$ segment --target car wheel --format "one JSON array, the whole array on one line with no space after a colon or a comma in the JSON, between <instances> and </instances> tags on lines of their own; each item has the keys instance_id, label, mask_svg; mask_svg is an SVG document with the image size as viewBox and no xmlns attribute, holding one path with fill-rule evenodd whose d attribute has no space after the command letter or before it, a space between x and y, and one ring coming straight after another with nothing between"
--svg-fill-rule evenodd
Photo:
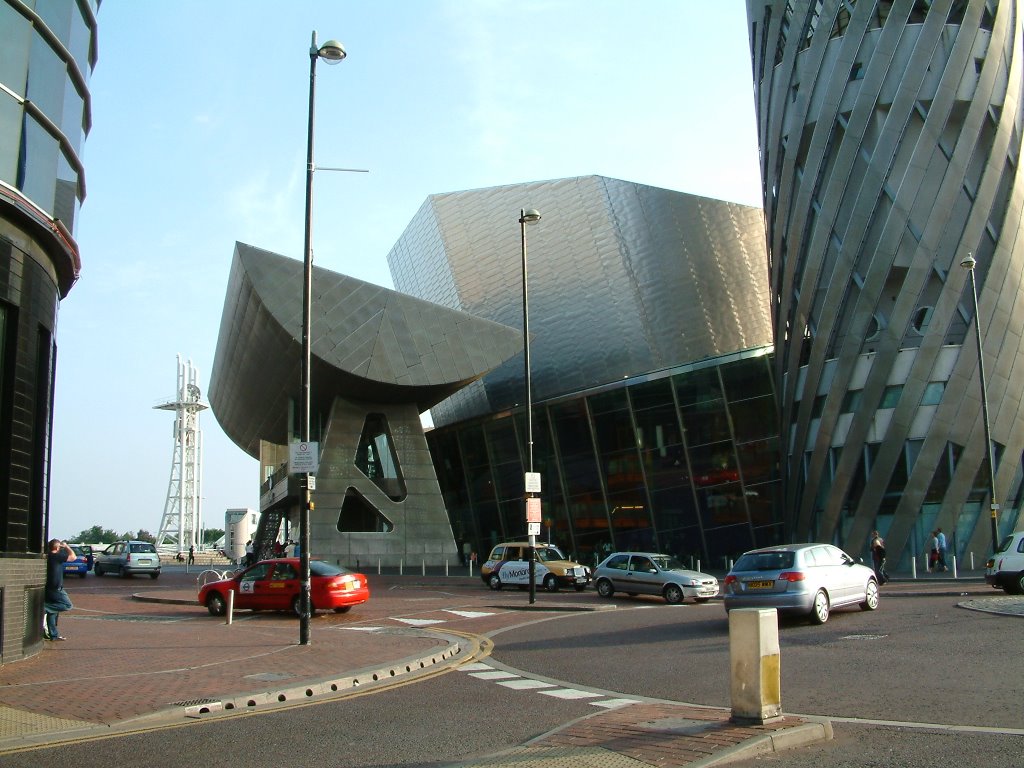
<instances>
[{"instance_id":1,"label":"car wheel","mask_svg":"<svg viewBox=\"0 0 1024 768\"><path fill-rule=\"evenodd\" d=\"M695 602L700 603L707 603L710 599L711 598L703 597L697 597L696 599L695 597Z\"/></svg>"},{"instance_id":2,"label":"car wheel","mask_svg":"<svg viewBox=\"0 0 1024 768\"><path fill-rule=\"evenodd\" d=\"M81 579L82 577L82 579L86 578L87 573L83 572L83 573L78 574Z\"/></svg>"},{"instance_id":3,"label":"car wheel","mask_svg":"<svg viewBox=\"0 0 1024 768\"><path fill-rule=\"evenodd\" d=\"M206 606L209 612L213 616L222 616L226 614L226 603L221 593L213 592L207 597Z\"/></svg>"},{"instance_id":4,"label":"car wheel","mask_svg":"<svg viewBox=\"0 0 1024 768\"><path fill-rule=\"evenodd\" d=\"M117 571L117 575L121 578L126 578L128 575L123 566L119 566Z\"/></svg>"},{"instance_id":5,"label":"car wheel","mask_svg":"<svg viewBox=\"0 0 1024 768\"><path fill-rule=\"evenodd\" d=\"M352 606L342 606L334 608L334 612L339 614L343 614L349 612Z\"/></svg>"},{"instance_id":6,"label":"car wheel","mask_svg":"<svg viewBox=\"0 0 1024 768\"><path fill-rule=\"evenodd\" d=\"M543 586L546 591L551 592L557 592L559 589L559 585L555 576L549 573L543 580Z\"/></svg>"},{"instance_id":7,"label":"car wheel","mask_svg":"<svg viewBox=\"0 0 1024 768\"><path fill-rule=\"evenodd\" d=\"M104 572L103 572L102 568L98 565L96 565L94 569L95 573L97 577L102 576Z\"/></svg>"},{"instance_id":8,"label":"car wheel","mask_svg":"<svg viewBox=\"0 0 1024 768\"><path fill-rule=\"evenodd\" d=\"M867 583L865 600L860 604L861 610L872 611L877 609L879 602L879 593L878 584L872 579Z\"/></svg>"},{"instance_id":9,"label":"car wheel","mask_svg":"<svg viewBox=\"0 0 1024 768\"><path fill-rule=\"evenodd\" d=\"M500 579L496 573L495 574L491 574L488 580L488 585L491 590L500 591L502 588L502 583Z\"/></svg>"},{"instance_id":10,"label":"car wheel","mask_svg":"<svg viewBox=\"0 0 1024 768\"><path fill-rule=\"evenodd\" d=\"M301 607L302 595L297 595L293 598L292 605L292 609L296 616L301 616L302 614ZM310 617L312 618L315 614L316 609L311 597L309 603Z\"/></svg>"},{"instance_id":11,"label":"car wheel","mask_svg":"<svg viewBox=\"0 0 1024 768\"><path fill-rule=\"evenodd\" d=\"M154 572L150 574L151 579L156 579L160 576L159 572Z\"/></svg>"},{"instance_id":12,"label":"car wheel","mask_svg":"<svg viewBox=\"0 0 1024 768\"><path fill-rule=\"evenodd\" d=\"M663 596L667 604L677 604L682 602L684 597L682 589L677 584L667 584L663 591Z\"/></svg>"},{"instance_id":13,"label":"car wheel","mask_svg":"<svg viewBox=\"0 0 1024 768\"><path fill-rule=\"evenodd\" d=\"M579 592L583 592L585 590L586 586L587 585L580 584L576 584L578 585L574 585L575 591Z\"/></svg>"},{"instance_id":14,"label":"car wheel","mask_svg":"<svg viewBox=\"0 0 1024 768\"><path fill-rule=\"evenodd\" d=\"M830 605L828 596L824 590L819 590L815 595L811 615L812 621L817 624L822 625L826 623L829 617L830 611Z\"/></svg>"},{"instance_id":15,"label":"car wheel","mask_svg":"<svg viewBox=\"0 0 1024 768\"><path fill-rule=\"evenodd\" d=\"M606 579L602 579L597 582L596 588L599 595L604 598L611 598L614 594L615 590L611 581Z\"/></svg>"},{"instance_id":16,"label":"car wheel","mask_svg":"<svg viewBox=\"0 0 1024 768\"><path fill-rule=\"evenodd\" d=\"M1024 572L1018 574L1015 584L1015 588L1016 589L1012 590L1018 594L1024 594ZM1008 592L1011 590L1005 590Z\"/></svg>"}]
</instances>

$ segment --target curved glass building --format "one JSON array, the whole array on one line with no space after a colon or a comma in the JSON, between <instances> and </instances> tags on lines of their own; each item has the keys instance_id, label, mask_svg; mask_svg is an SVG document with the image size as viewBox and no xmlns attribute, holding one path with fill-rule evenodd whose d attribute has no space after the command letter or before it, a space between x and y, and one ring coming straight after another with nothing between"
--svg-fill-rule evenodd
<instances>
[{"instance_id":1,"label":"curved glass building","mask_svg":"<svg viewBox=\"0 0 1024 768\"><path fill-rule=\"evenodd\" d=\"M86 188L80 150L92 120L87 82L96 61L96 15L100 0L50 0L43 2L0 0L0 466L0 591L0 663L20 658L40 647L45 576L44 542L47 537L52 407L56 352L54 337L58 305L76 281L80 268L79 252L72 233Z\"/></svg>"},{"instance_id":2,"label":"curved glass building","mask_svg":"<svg viewBox=\"0 0 1024 768\"><path fill-rule=\"evenodd\" d=\"M890 558L904 568L926 548L932 530L942 527L963 564L984 559L994 537L1015 528L1021 504L1024 443L1024 313L1018 308L1024 279L1024 239L1020 238L1024 183L1021 172L1022 3L1018 0L747 0L761 159L775 355L774 370L781 412L783 506L789 537L832 541L859 555L876 527L886 537ZM996 467L990 477L987 446L989 425ZM974 274L961 267L970 255L977 263ZM970 285L976 274L977 303Z\"/></svg>"}]
</instances>

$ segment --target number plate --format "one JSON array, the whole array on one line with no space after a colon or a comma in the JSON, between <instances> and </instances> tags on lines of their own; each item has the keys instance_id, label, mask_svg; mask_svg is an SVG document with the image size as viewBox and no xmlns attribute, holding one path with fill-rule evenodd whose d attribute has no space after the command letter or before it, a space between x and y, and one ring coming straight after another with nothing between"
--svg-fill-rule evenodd
<instances>
[{"instance_id":1,"label":"number plate","mask_svg":"<svg viewBox=\"0 0 1024 768\"><path fill-rule=\"evenodd\" d=\"M747 582L747 587L750 589L766 589L773 588L775 584L774 580L760 580L758 581L753 581Z\"/></svg>"}]
</instances>

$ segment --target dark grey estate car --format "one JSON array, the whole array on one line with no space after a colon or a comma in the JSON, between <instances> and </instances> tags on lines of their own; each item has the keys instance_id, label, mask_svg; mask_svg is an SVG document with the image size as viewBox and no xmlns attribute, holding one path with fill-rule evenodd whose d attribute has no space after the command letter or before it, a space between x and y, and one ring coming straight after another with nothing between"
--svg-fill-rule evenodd
<instances>
[{"instance_id":1,"label":"dark grey estate car","mask_svg":"<svg viewBox=\"0 0 1024 768\"><path fill-rule=\"evenodd\" d=\"M726 611L736 608L775 608L780 612L807 614L815 623L824 624L828 619L832 608L857 604L864 610L876 610L879 602L878 584L873 570L855 561L850 555L833 545L813 543L772 547L749 551L739 558L725 579L723 595Z\"/></svg>"},{"instance_id":2,"label":"dark grey estate car","mask_svg":"<svg viewBox=\"0 0 1024 768\"><path fill-rule=\"evenodd\" d=\"M129 576L138 573L147 574L153 579L159 578L161 567L160 556L154 545L148 541L118 541L110 545L104 550L95 554L94 569L96 576L113 573L122 576Z\"/></svg>"}]
</instances>

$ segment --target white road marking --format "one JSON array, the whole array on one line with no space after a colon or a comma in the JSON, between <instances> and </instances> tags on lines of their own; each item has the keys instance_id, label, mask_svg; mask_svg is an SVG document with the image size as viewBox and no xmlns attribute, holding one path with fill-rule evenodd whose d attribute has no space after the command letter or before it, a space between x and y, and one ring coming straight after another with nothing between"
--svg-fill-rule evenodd
<instances>
[{"instance_id":1,"label":"white road marking","mask_svg":"<svg viewBox=\"0 0 1024 768\"><path fill-rule=\"evenodd\" d=\"M558 689L556 690L541 690L539 693L557 698L569 700L592 698L597 698L602 697L602 694L595 693L573 689Z\"/></svg>"}]
</instances>

